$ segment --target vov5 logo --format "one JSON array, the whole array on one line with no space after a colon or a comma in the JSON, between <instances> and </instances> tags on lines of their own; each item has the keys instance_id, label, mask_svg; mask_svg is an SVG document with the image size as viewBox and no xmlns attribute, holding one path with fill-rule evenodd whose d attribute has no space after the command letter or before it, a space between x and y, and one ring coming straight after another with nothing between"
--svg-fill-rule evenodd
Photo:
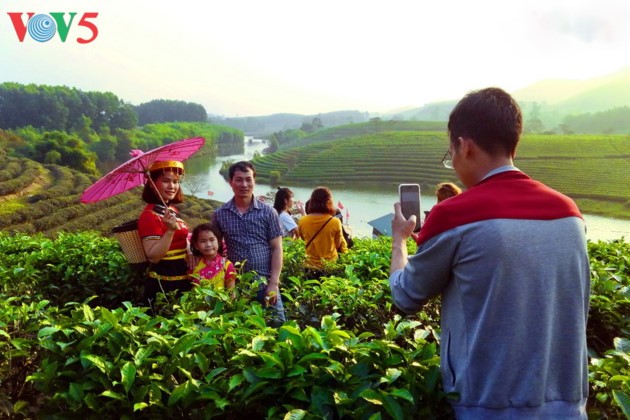
<instances>
[{"instance_id":1,"label":"vov5 logo","mask_svg":"<svg viewBox=\"0 0 630 420\"><path fill-rule=\"evenodd\" d=\"M50 40L58 33L62 42L66 42L68 36L77 12L73 12L68 13L70 19L66 22L65 17L66 13L52 12L48 14L36 14L32 12L25 13L19 12L7 12L10 18L18 38L19 42L23 42L27 32L32 39L38 42L46 42ZM87 38L78 37L76 40L79 44L85 44L90 43L96 39L98 35L98 28L90 19L97 19L98 13L94 12L85 12L76 26L85 28L92 35ZM26 23L23 18L23 15L27 16Z\"/></svg>"}]
</instances>

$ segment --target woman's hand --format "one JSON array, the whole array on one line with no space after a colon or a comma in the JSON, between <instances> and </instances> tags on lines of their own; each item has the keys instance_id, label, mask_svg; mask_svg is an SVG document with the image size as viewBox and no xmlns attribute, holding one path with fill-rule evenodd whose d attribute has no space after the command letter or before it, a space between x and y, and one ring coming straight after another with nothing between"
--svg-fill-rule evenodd
<instances>
[{"instance_id":1,"label":"woman's hand","mask_svg":"<svg viewBox=\"0 0 630 420\"><path fill-rule=\"evenodd\" d=\"M300 201L297 201L295 204L298 211L301 215L306 215L304 204Z\"/></svg>"},{"instance_id":2,"label":"woman's hand","mask_svg":"<svg viewBox=\"0 0 630 420\"><path fill-rule=\"evenodd\" d=\"M177 218L174 212L170 210L167 210L165 214L162 218L163 222L170 230L175 231L179 229L180 229L179 224L177 220Z\"/></svg>"},{"instance_id":3,"label":"woman's hand","mask_svg":"<svg viewBox=\"0 0 630 420\"><path fill-rule=\"evenodd\" d=\"M194 271L194 270L198 264L201 259L202 258L191 253L187 254L186 259L187 265L190 272Z\"/></svg>"}]
</instances>

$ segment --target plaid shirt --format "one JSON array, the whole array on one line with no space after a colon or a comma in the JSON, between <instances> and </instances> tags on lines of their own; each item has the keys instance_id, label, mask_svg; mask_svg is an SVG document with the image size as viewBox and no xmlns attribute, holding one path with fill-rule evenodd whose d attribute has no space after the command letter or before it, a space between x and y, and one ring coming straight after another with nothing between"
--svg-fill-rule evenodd
<instances>
[{"instance_id":1,"label":"plaid shirt","mask_svg":"<svg viewBox=\"0 0 630 420\"><path fill-rule=\"evenodd\" d=\"M240 214L232 198L214 212L213 221L218 227L222 233L227 247L227 257L234 263L245 261L244 271L255 271L262 276L269 277L271 270L271 252L270 241L282 235L279 217L274 209L254 198L253 204L244 214Z\"/></svg>"}]
</instances>

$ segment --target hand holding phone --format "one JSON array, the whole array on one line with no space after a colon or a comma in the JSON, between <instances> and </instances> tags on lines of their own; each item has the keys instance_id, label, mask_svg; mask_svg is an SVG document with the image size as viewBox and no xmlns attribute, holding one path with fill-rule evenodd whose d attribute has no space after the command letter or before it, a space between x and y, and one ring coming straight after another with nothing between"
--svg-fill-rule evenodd
<instances>
[{"instance_id":1,"label":"hand holding phone","mask_svg":"<svg viewBox=\"0 0 630 420\"><path fill-rule=\"evenodd\" d=\"M399 184L399 192L402 215L408 220L412 215L416 215L416 224L414 228L414 232L419 230L421 226L421 219L420 188L419 184Z\"/></svg>"}]
</instances>

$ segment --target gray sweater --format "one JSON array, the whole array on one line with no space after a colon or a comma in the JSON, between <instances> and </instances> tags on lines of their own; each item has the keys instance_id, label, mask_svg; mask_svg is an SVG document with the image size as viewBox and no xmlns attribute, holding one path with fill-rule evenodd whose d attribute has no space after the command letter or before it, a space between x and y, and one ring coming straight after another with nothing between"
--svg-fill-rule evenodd
<instances>
[{"instance_id":1,"label":"gray sweater","mask_svg":"<svg viewBox=\"0 0 630 420\"><path fill-rule=\"evenodd\" d=\"M437 233L421 241L416 254L410 257L405 268L391 274L390 283L393 299L399 308L409 313L417 312L429 298L441 294L441 367L444 391L458 394L460 398L452 404L458 419L525 418L586 418L585 409L588 387L586 328L590 283L584 223L571 201L518 172L519 176L495 176L484 182L483 189L476 186L459 196L445 201L433 209L426 223L435 225L428 231ZM555 208L542 212L553 217L541 221L538 211L532 211L532 219L523 218L523 207L512 216L511 207L523 204L524 197ZM488 198L496 195L495 182L502 182L497 203ZM453 212L469 211L474 215L458 218ZM520 197L509 197L511 190ZM434 228L441 223L443 228Z\"/></svg>"}]
</instances>

